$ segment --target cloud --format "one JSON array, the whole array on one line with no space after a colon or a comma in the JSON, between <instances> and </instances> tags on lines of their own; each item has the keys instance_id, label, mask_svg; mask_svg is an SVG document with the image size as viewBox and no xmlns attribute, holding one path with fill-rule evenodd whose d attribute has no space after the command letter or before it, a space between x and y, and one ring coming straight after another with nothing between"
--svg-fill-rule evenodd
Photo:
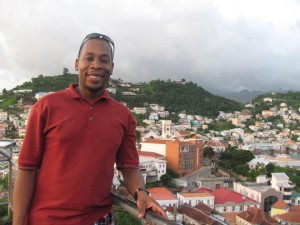
<instances>
[{"instance_id":1,"label":"cloud","mask_svg":"<svg viewBox=\"0 0 300 225\"><path fill-rule=\"evenodd\" d=\"M214 92L229 92L243 89L260 90L298 89L300 82L299 76L300 68L298 61L300 49L299 26L299 3L295 1L242 1L233 1L207 0L200 1L196 0L185 1L177 0L146 1L133 0L97 1L93 0L81 1L74 0L64 1L28 0L25 5L21 0L13 0L6 3L0 14L0 90L7 87L11 88L40 74L47 75L54 75L61 74L64 67L69 68L74 73L74 63L80 43L86 34L93 32L99 32L110 35L116 44L115 68L113 76L128 81L136 82L157 79L184 79L195 82L207 90Z\"/></svg>"}]
</instances>

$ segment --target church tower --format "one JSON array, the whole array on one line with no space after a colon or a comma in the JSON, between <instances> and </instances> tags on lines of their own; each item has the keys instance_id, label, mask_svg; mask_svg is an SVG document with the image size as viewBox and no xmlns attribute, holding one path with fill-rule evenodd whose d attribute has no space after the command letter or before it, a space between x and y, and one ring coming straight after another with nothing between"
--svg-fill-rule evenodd
<instances>
[{"instance_id":1,"label":"church tower","mask_svg":"<svg viewBox=\"0 0 300 225\"><path fill-rule=\"evenodd\" d=\"M172 121L170 120L162 120L162 139L167 139L171 138L171 125Z\"/></svg>"}]
</instances>

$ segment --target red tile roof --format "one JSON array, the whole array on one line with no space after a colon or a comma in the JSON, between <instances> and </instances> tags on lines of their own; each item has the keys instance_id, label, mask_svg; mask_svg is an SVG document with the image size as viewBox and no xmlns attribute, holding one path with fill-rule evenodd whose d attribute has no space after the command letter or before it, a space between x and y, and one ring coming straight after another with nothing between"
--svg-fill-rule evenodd
<instances>
[{"instance_id":1,"label":"red tile roof","mask_svg":"<svg viewBox=\"0 0 300 225\"><path fill-rule=\"evenodd\" d=\"M211 208L207 205L202 202L199 202L198 204L193 207L207 214L209 214L213 211L215 210Z\"/></svg>"},{"instance_id":2,"label":"red tile roof","mask_svg":"<svg viewBox=\"0 0 300 225\"><path fill-rule=\"evenodd\" d=\"M220 188L215 190L211 194L215 196L215 204L223 204L228 202L241 203L248 201L250 201L255 203L258 201L253 200L238 193L228 189L224 188Z\"/></svg>"},{"instance_id":3,"label":"red tile roof","mask_svg":"<svg viewBox=\"0 0 300 225\"><path fill-rule=\"evenodd\" d=\"M239 213L237 216L243 219L252 224L258 224L273 225L278 224L278 222L261 209L254 207L252 207L247 210L247 211Z\"/></svg>"},{"instance_id":4,"label":"red tile roof","mask_svg":"<svg viewBox=\"0 0 300 225\"><path fill-rule=\"evenodd\" d=\"M281 219L282 220L287 221L285 222L295 223L299 224L300 222L300 213L298 212L288 212L280 215L276 215L276 217Z\"/></svg>"},{"instance_id":5,"label":"red tile roof","mask_svg":"<svg viewBox=\"0 0 300 225\"><path fill-rule=\"evenodd\" d=\"M280 199L272 205L272 208L281 209L287 209L288 207L288 205L281 199Z\"/></svg>"},{"instance_id":6,"label":"red tile roof","mask_svg":"<svg viewBox=\"0 0 300 225\"><path fill-rule=\"evenodd\" d=\"M145 143L160 144L165 144L171 140L157 139L156 139L151 138L147 139L141 143Z\"/></svg>"},{"instance_id":7,"label":"red tile roof","mask_svg":"<svg viewBox=\"0 0 300 225\"><path fill-rule=\"evenodd\" d=\"M182 131L177 131L178 134L182 136L186 136L191 135L191 132L189 130L186 130Z\"/></svg>"},{"instance_id":8,"label":"red tile roof","mask_svg":"<svg viewBox=\"0 0 300 225\"><path fill-rule=\"evenodd\" d=\"M211 193L214 191L208 188L202 187L200 188L199 188L193 191L196 192L207 192Z\"/></svg>"},{"instance_id":9,"label":"red tile roof","mask_svg":"<svg viewBox=\"0 0 300 225\"><path fill-rule=\"evenodd\" d=\"M151 195L152 198L156 200L177 200L177 199L173 194L171 191L164 187L154 187L156 188L151 188L147 189Z\"/></svg>"},{"instance_id":10,"label":"red tile roof","mask_svg":"<svg viewBox=\"0 0 300 225\"><path fill-rule=\"evenodd\" d=\"M236 221L236 214L237 216L238 212L231 212L229 213L222 213L222 217L223 216L229 221L231 225L233 224L237 224L235 223Z\"/></svg>"},{"instance_id":11,"label":"red tile roof","mask_svg":"<svg viewBox=\"0 0 300 225\"><path fill-rule=\"evenodd\" d=\"M222 224L215 220L211 217L200 211L195 208L194 208L187 204L182 204L178 209L179 212L186 215L187 216L197 221L199 221L202 223L200 224L213 225L220 225Z\"/></svg>"},{"instance_id":12,"label":"red tile roof","mask_svg":"<svg viewBox=\"0 0 300 225\"><path fill-rule=\"evenodd\" d=\"M300 221L300 205L295 205L297 206L293 206L289 208L289 212L283 214L277 215L276 214L276 218L280 218L280 219L285 221L287 222L294 223L298 223L299 225Z\"/></svg>"},{"instance_id":13,"label":"red tile roof","mask_svg":"<svg viewBox=\"0 0 300 225\"><path fill-rule=\"evenodd\" d=\"M296 212L300 213L300 205L296 205L294 206L293 206L289 208L289 212Z\"/></svg>"},{"instance_id":14,"label":"red tile roof","mask_svg":"<svg viewBox=\"0 0 300 225\"><path fill-rule=\"evenodd\" d=\"M187 198L206 197L213 197L213 195L207 192L181 192L183 193L179 193L184 197Z\"/></svg>"},{"instance_id":15,"label":"red tile roof","mask_svg":"<svg viewBox=\"0 0 300 225\"><path fill-rule=\"evenodd\" d=\"M138 151L138 155L141 156L146 157L157 158L155 159L160 158L158 159L164 158L164 156L160 154L154 152L146 151Z\"/></svg>"}]
</instances>

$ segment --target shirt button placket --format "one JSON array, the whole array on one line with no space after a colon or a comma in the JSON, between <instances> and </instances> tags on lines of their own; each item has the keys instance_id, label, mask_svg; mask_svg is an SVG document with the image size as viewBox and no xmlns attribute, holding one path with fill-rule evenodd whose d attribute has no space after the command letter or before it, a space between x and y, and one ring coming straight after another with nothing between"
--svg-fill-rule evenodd
<instances>
[{"instance_id":1,"label":"shirt button placket","mask_svg":"<svg viewBox=\"0 0 300 225\"><path fill-rule=\"evenodd\" d=\"M93 112L93 106L90 106L90 110L89 119L90 123L93 119L94 118L92 114Z\"/></svg>"}]
</instances>

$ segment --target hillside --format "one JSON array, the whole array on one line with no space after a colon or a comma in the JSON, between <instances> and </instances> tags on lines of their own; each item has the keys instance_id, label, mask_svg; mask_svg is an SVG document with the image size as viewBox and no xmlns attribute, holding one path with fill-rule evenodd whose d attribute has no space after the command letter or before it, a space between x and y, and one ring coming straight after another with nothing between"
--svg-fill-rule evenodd
<instances>
[{"instance_id":1,"label":"hillside","mask_svg":"<svg viewBox=\"0 0 300 225\"><path fill-rule=\"evenodd\" d=\"M260 95L264 94L264 92L260 91L250 91L246 89L244 89L239 92L235 92L220 94L220 95L224 97L241 103L244 104L251 102L253 99Z\"/></svg>"},{"instance_id":2,"label":"hillside","mask_svg":"<svg viewBox=\"0 0 300 225\"><path fill-rule=\"evenodd\" d=\"M294 109L299 109L300 107L300 92L298 91L290 91L285 93L275 92L269 93L262 95L257 96L259 97L254 98L252 102L255 104L266 105L266 108L273 106L281 107L280 106L281 103L285 103L290 107ZM264 103L263 99L265 98L270 98L272 99L272 103Z\"/></svg>"},{"instance_id":3,"label":"hillside","mask_svg":"<svg viewBox=\"0 0 300 225\"><path fill-rule=\"evenodd\" d=\"M164 105L169 112L177 112L184 111L189 114L196 114L206 116L215 116L219 114L219 111L223 111L227 112L241 109L241 105L235 101L211 94L193 82L179 83L168 81L155 80L148 83L144 83L134 84L130 83L130 87L122 87L120 80L111 79L110 86L116 87L118 93L113 96L117 100L126 102L129 107L142 106L154 103ZM34 93L44 91L42 92L57 91L66 88L71 83L76 83L78 79L78 76L73 74L66 74L68 75L48 76L43 76L41 75L35 78L32 78L30 82L26 82L13 89L32 89ZM128 97L122 95L122 91L131 91L134 86L136 95Z\"/></svg>"}]
</instances>

